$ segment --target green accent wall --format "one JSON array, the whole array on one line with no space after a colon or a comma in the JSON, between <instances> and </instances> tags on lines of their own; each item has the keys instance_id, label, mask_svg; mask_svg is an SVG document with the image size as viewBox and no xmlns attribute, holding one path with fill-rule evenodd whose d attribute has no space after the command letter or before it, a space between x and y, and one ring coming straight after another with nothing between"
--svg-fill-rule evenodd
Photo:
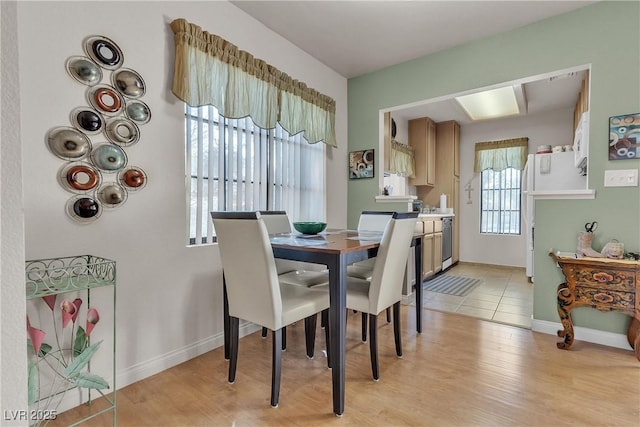
<instances>
[{"instance_id":1,"label":"green accent wall","mask_svg":"<svg viewBox=\"0 0 640 427\"><path fill-rule=\"evenodd\" d=\"M600 250L608 240L615 238L624 243L627 251L640 251L640 187L604 188L604 169L639 169L640 160L608 161L608 120L610 116L640 112L640 2L611 2L603 1L566 14L550 18L524 27L400 64L348 80L348 123L349 151L378 147L379 110L527 77L583 65L591 65L589 188L596 190L596 198L592 200L543 200L536 203L536 280L534 288L534 319L559 323L556 307L556 288L564 276L547 255L549 248L575 252L578 234L588 221L598 220L593 247ZM378 179L348 181L348 227L355 228L360 211L371 207L378 190ZM583 307L574 311L574 325L623 334L631 318L617 313L602 313Z\"/></svg>"}]
</instances>

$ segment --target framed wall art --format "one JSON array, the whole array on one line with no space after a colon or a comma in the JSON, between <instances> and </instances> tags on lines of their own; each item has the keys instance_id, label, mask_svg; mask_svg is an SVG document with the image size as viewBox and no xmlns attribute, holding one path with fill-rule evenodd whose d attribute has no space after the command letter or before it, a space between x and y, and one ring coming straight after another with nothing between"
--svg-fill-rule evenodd
<instances>
[{"instance_id":1,"label":"framed wall art","mask_svg":"<svg viewBox=\"0 0 640 427\"><path fill-rule=\"evenodd\" d=\"M349 153L349 179L374 178L375 166L374 168L375 160L374 149L369 149L367 150L353 151Z\"/></svg>"},{"instance_id":2,"label":"framed wall art","mask_svg":"<svg viewBox=\"0 0 640 427\"><path fill-rule=\"evenodd\" d=\"M640 113L614 116L609 118L609 160L640 159Z\"/></svg>"}]
</instances>

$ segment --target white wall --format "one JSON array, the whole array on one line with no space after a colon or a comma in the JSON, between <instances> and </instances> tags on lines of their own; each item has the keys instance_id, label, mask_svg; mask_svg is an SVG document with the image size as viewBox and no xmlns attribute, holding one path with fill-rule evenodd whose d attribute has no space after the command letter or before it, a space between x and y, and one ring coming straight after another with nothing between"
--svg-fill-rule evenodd
<instances>
[{"instance_id":1,"label":"white wall","mask_svg":"<svg viewBox=\"0 0 640 427\"><path fill-rule=\"evenodd\" d=\"M20 143L18 72L18 53L15 48L18 32L16 22L16 2L2 1L0 5L0 98L1 111L0 118L0 220L0 368L1 375L0 386L0 410L3 415L0 421L0 425L28 425L27 419L15 420L5 414L24 409L27 403L27 377L24 281L24 224L22 211L23 203L21 172L22 147Z\"/></svg>"},{"instance_id":2,"label":"white wall","mask_svg":"<svg viewBox=\"0 0 640 427\"><path fill-rule=\"evenodd\" d=\"M573 127L573 109L566 109L542 113L535 115L481 122L462 126L460 133L461 145L460 208L456 218L460 221L460 261L522 267L526 267L524 227L520 236L481 235L479 231L480 215L480 174L473 174L475 143L521 137L529 137L529 152L534 154L538 145L566 145L572 143ZM472 189L471 196L472 204L469 204L465 185L471 180Z\"/></svg>"},{"instance_id":3,"label":"white wall","mask_svg":"<svg viewBox=\"0 0 640 427\"><path fill-rule=\"evenodd\" d=\"M184 126L183 105L170 91L173 68L173 34L168 23L177 18L184 18L222 37L336 100L336 135L340 149L327 149L327 219L330 226L346 227L347 127L347 81L228 2L22 2L18 4L18 23L22 141L24 153L23 173L27 259L44 258L80 254L93 254L117 261L117 355L118 387L123 386L221 345L222 321L221 271L216 245L186 248L186 214L184 164ZM69 126L69 111L85 104L85 87L66 74L65 62L68 57L83 54L82 40L94 34L107 36L119 44L124 54L124 66L139 71L147 84L147 93L142 99L151 107L152 121L142 126L140 142L126 149L130 164L142 167L150 177L147 187L130 196L122 207L106 212L92 225L79 225L66 216L64 205L71 195L55 181L62 161L49 152L45 144L45 133L54 126ZM106 307L110 301L92 301Z\"/></svg>"}]
</instances>

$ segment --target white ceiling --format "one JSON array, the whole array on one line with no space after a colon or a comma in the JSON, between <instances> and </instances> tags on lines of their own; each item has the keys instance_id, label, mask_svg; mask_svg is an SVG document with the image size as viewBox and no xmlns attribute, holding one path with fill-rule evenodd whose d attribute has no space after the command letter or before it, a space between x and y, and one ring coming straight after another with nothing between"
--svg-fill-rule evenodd
<instances>
[{"instance_id":1,"label":"white ceiling","mask_svg":"<svg viewBox=\"0 0 640 427\"><path fill-rule=\"evenodd\" d=\"M596 2L588 1L406 1L268 1L231 1L239 8L343 76L350 78L516 28L577 9ZM583 74L578 73L572 77L549 81L548 76L524 86L529 105L529 113L574 106ZM428 115L436 121L454 119L462 124L471 122L453 100L440 100L436 102L398 111L399 116L411 118ZM446 114L442 119L436 116Z\"/></svg>"}]
</instances>

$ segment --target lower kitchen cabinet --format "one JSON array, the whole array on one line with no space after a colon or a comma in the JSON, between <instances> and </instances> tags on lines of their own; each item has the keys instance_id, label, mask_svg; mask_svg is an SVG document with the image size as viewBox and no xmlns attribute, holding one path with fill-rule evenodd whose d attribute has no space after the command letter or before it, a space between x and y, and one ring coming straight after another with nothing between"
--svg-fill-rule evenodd
<instances>
[{"instance_id":1,"label":"lower kitchen cabinet","mask_svg":"<svg viewBox=\"0 0 640 427\"><path fill-rule=\"evenodd\" d=\"M438 220L423 220L424 226L423 249L422 272L422 279L425 280L433 276L442 269L442 221Z\"/></svg>"},{"instance_id":2,"label":"lower kitchen cabinet","mask_svg":"<svg viewBox=\"0 0 640 427\"><path fill-rule=\"evenodd\" d=\"M431 234L424 235L423 240L423 244L422 248L423 252L422 269L423 273L422 276L423 280L435 274L433 267L433 233Z\"/></svg>"},{"instance_id":3,"label":"lower kitchen cabinet","mask_svg":"<svg viewBox=\"0 0 640 427\"><path fill-rule=\"evenodd\" d=\"M433 255L434 269L434 273L437 273L442 270L442 232L438 232L433 234Z\"/></svg>"}]
</instances>

